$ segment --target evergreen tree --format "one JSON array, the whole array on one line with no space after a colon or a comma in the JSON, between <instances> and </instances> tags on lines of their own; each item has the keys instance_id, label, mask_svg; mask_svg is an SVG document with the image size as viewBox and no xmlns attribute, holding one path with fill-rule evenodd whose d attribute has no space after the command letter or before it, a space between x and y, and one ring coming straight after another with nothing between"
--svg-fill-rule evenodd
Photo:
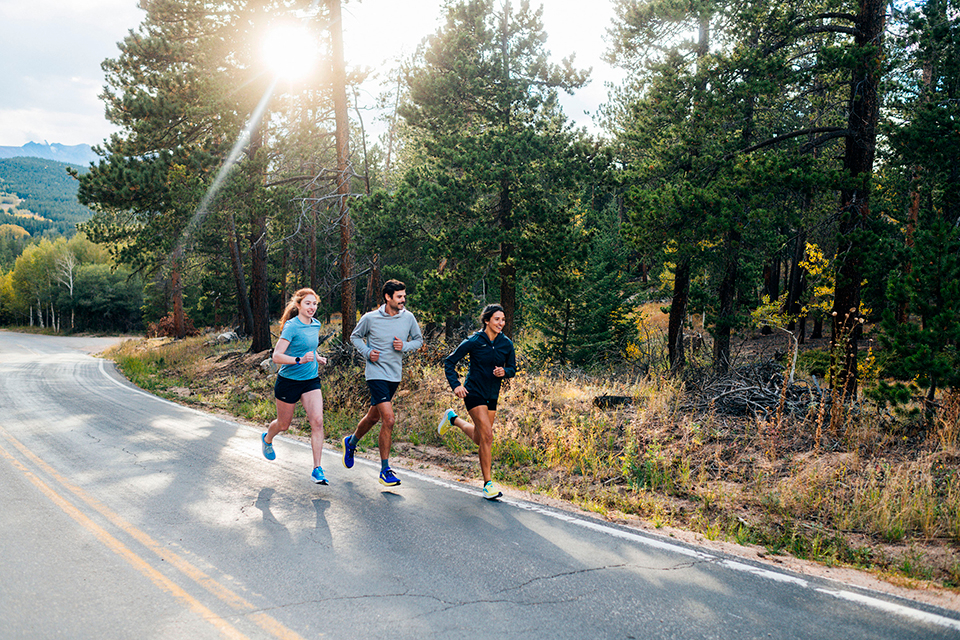
<instances>
[{"instance_id":1,"label":"evergreen tree","mask_svg":"<svg viewBox=\"0 0 960 640\"><path fill-rule=\"evenodd\" d=\"M269 218L266 172L270 168L268 140L256 109L268 94L271 76L259 59L259 44L267 29L308 4L299 0L158 0L147 5L145 21L120 44L120 56L104 63L108 85L103 95L109 119L121 128L99 151L106 157L81 179L80 200L97 208L99 214L83 227L93 240L110 245L119 261L146 275L161 272L177 283L170 287L173 309L179 310L185 268L228 256L232 269L216 268L216 273L231 273L241 325L253 336L252 351L270 349L268 264ZM203 201L204 195L223 186L213 184L217 171L235 160L226 153L241 140L246 136L241 159L242 170L231 174L231 188L217 200ZM217 244L209 247L206 260L184 260L197 249L196 239L204 235L200 225L213 222L218 233L204 236ZM188 282L206 279L186 273ZM222 214L206 215L219 208Z\"/></svg>"},{"instance_id":2,"label":"evergreen tree","mask_svg":"<svg viewBox=\"0 0 960 640\"><path fill-rule=\"evenodd\" d=\"M537 349L539 358L562 365L591 366L612 359L619 360L634 327L629 306L632 291L627 272L627 248L621 237L617 201L612 197L589 203L566 230L552 235L552 246L563 258L559 269L538 274L530 283L528 302L536 311L531 313L531 324L543 334L543 340Z\"/></svg>"},{"instance_id":3,"label":"evergreen tree","mask_svg":"<svg viewBox=\"0 0 960 640\"><path fill-rule=\"evenodd\" d=\"M426 161L406 183L405 199L418 201L422 193L437 206L428 213L435 238L431 251L438 259L429 278L455 280L458 287L495 274L507 320L505 333L513 335L517 312L517 283L526 273L551 270L554 253L543 249L552 239L532 230L538 226L546 231L564 225L571 214L567 204L577 191L577 174L585 167L586 149L571 130L557 103L557 92L581 87L587 74L574 70L571 57L559 65L548 64L540 10L534 11L526 0L515 10L508 0L498 9L494 0L470 0L446 4L447 23L427 41L407 73L410 100L399 109ZM420 208L420 202L400 205Z\"/></svg>"},{"instance_id":4,"label":"evergreen tree","mask_svg":"<svg viewBox=\"0 0 960 640\"><path fill-rule=\"evenodd\" d=\"M886 270L886 300L876 299L882 319L882 344L891 352L886 371L897 380L891 385L881 385L877 396L885 401L904 402L922 388L928 408L933 407L938 389L960 387L960 197L960 5L954 0L933 0L901 16L904 28L900 51L909 52L896 82L890 120L885 127L890 139L891 154L886 163L878 205L891 222L886 260L873 271ZM892 266L888 256L897 257Z\"/></svg>"}]
</instances>

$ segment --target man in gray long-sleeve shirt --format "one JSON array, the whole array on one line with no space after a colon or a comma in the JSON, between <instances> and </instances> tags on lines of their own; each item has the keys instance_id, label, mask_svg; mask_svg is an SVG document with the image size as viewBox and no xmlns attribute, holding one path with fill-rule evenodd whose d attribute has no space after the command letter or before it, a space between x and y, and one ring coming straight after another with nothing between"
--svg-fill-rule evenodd
<instances>
[{"instance_id":1,"label":"man in gray long-sleeve shirt","mask_svg":"<svg viewBox=\"0 0 960 640\"><path fill-rule=\"evenodd\" d=\"M387 486L399 485L400 481L389 466L389 454L392 443L392 429L396 420L392 405L392 399L402 378L402 354L420 348L423 343L420 328L413 314L405 309L405 284L396 280L388 280L383 287L384 305L363 315L350 337L351 342L366 361L365 376L371 395L371 408L359 422L354 434L344 438L344 452L343 463L346 468L352 468L357 443L379 421L381 425L378 442L381 462L380 482Z\"/></svg>"}]
</instances>

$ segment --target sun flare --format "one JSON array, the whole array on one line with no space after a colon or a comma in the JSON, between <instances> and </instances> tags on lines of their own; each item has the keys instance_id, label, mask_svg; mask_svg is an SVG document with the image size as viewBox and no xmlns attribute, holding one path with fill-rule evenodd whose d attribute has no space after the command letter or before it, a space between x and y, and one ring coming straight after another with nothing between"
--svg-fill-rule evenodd
<instances>
[{"instance_id":1,"label":"sun flare","mask_svg":"<svg viewBox=\"0 0 960 640\"><path fill-rule=\"evenodd\" d=\"M315 36L306 28L299 26L283 26L274 29L268 33L264 41L263 50L264 59L267 65L277 76L292 80L304 77L312 68L317 58L318 45Z\"/></svg>"}]
</instances>

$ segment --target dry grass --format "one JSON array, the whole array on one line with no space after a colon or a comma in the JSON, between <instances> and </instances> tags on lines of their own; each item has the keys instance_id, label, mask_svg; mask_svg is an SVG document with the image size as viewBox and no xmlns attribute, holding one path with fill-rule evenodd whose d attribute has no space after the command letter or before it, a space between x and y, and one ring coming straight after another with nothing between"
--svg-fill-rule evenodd
<instances>
[{"instance_id":1,"label":"dry grass","mask_svg":"<svg viewBox=\"0 0 960 640\"><path fill-rule=\"evenodd\" d=\"M763 546L770 552L875 570L883 575L930 581L955 589L960 585L960 393L944 398L934 426L920 433L863 409L843 412L827 423L822 407L815 406L803 417L771 416L770 420L680 411L684 390L677 380L655 377L627 381L583 376L550 377L522 370L502 391L494 445L494 473L501 482L572 502L608 517L638 516L653 525L685 528L713 538ZM261 424L273 417L272 380L257 367L270 353L246 355L240 346L205 345L202 337L175 342L128 341L113 356L125 373L140 386L178 400L225 411ZM448 347L433 345L408 358L395 405L399 418L394 436L395 452L473 479L479 476L475 446L455 429L442 439L435 432L436 419L445 407L458 405L446 385L440 362ZM346 363L324 372L327 436L333 444L352 430L367 401L362 368ZM592 400L599 395L630 396L634 403L619 410L598 410ZM375 433L366 437L360 446L375 447Z\"/></svg>"}]
</instances>

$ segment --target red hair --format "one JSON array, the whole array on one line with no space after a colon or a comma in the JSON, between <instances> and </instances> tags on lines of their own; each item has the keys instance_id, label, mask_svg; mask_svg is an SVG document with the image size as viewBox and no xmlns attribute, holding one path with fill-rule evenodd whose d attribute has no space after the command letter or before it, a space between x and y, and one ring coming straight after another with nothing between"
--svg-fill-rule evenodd
<instances>
[{"instance_id":1,"label":"red hair","mask_svg":"<svg viewBox=\"0 0 960 640\"><path fill-rule=\"evenodd\" d=\"M281 332L286 321L295 316L298 315L300 304L306 296L313 295L319 302L319 298L313 289L309 288L303 288L296 291L292 296L281 316L279 329Z\"/></svg>"}]
</instances>

